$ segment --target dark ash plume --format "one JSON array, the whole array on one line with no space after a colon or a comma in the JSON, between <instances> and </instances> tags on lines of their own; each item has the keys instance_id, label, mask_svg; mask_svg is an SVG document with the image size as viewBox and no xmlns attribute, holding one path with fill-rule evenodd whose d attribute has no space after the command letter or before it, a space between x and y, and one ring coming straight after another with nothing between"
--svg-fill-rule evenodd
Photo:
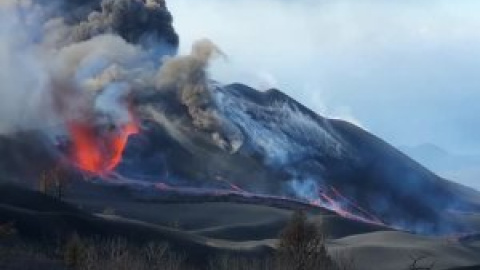
<instances>
[{"instance_id":1,"label":"dark ash plume","mask_svg":"<svg viewBox=\"0 0 480 270\"><path fill-rule=\"evenodd\" d=\"M163 42L172 48L176 49L179 43L179 39L172 25L172 16L168 10L163 0L106 0L72 1L64 0L56 3L56 7L51 9L53 13L50 17L56 18L56 23L61 25L66 28L62 40L73 43L87 40L102 34L117 34L123 38L128 42L136 44L141 43L159 43ZM49 6L55 6L51 1L37 0L41 4Z\"/></svg>"}]
</instances>

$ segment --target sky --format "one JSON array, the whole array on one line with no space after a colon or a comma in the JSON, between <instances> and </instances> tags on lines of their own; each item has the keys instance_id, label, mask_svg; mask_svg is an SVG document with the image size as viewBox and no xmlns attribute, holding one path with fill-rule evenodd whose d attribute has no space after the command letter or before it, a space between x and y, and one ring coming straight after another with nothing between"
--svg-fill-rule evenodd
<instances>
[{"instance_id":1,"label":"sky","mask_svg":"<svg viewBox=\"0 0 480 270\"><path fill-rule=\"evenodd\" d=\"M243 82L259 89L278 88L322 115L351 121L396 146L412 146L431 143L458 155L480 155L480 38L480 1L472 0L441 1L387 0L207 0L170 0L168 5L174 16L174 23L181 39L181 52L187 52L195 39L208 38L217 44L227 56L227 60L217 60L210 69L213 78L224 83Z\"/></svg>"}]
</instances>

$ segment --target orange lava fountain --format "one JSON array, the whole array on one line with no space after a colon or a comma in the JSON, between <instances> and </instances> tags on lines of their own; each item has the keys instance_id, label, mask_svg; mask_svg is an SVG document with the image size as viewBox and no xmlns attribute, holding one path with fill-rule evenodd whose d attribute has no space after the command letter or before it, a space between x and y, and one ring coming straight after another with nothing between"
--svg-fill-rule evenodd
<instances>
[{"instance_id":1,"label":"orange lava fountain","mask_svg":"<svg viewBox=\"0 0 480 270\"><path fill-rule=\"evenodd\" d=\"M85 171L97 175L104 175L110 173L120 162L129 137L134 134L138 133L138 126L132 122L116 128L116 129L105 134L99 134L94 126L84 123L72 122L68 126L73 145L72 148L71 157L76 166Z\"/></svg>"}]
</instances>

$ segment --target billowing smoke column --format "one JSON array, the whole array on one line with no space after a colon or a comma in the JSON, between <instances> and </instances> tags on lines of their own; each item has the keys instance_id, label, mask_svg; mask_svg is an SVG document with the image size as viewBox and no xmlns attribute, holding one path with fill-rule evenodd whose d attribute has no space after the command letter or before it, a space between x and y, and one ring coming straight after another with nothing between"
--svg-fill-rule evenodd
<instances>
[{"instance_id":1,"label":"billowing smoke column","mask_svg":"<svg viewBox=\"0 0 480 270\"><path fill-rule=\"evenodd\" d=\"M173 91L178 97L180 103L186 107L191 118L194 126L204 131L211 132L216 132L223 129L223 124L220 117L217 112L212 92L210 89L212 84L209 80L206 70L211 59L215 57L224 54L210 40L201 40L193 45L191 54L186 56L180 56L175 58L167 59L157 75L156 80L156 88L165 91Z\"/></svg>"},{"instance_id":2,"label":"billowing smoke column","mask_svg":"<svg viewBox=\"0 0 480 270\"><path fill-rule=\"evenodd\" d=\"M103 34L113 34L118 35L128 42L134 44L141 44L153 47L161 43L167 44L169 48L163 48L175 51L179 41L178 37L172 26L172 16L168 11L164 0L84 0L61 1L41 0L34 1L48 7L46 11L50 17L47 25L56 29L56 43L65 44L78 42L88 40L96 36Z\"/></svg>"},{"instance_id":3,"label":"billowing smoke column","mask_svg":"<svg viewBox=\"0 0 480 270\"><path fill-rule=\"evenodd\" d=\"M31 129L42 129L56 138L60 134L68 138L65 151L76 166L85 171L96 174L106 174L118 165L129 136L138 132L139 127L131 103L131 96L140 89L154 88L165 56L175 52L178 44L178 38L172 27L172 18L163 1L154 0L52 1L12 1L0 3L0 24L1 100L2 133Z\"/></svg>"}]
</instances>

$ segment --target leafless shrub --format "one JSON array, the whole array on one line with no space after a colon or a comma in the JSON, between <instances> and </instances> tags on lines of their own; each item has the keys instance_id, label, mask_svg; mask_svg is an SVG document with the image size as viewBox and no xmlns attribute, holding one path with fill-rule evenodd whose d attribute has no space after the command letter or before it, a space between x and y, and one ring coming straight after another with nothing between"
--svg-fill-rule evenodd
<instances>
[{"instance_id":1,"label":"leafless shrub","mask_svg":"<svg viewBox=\"0 0 480 270\"><path fill-rule=\"evenodd\" d=\"M64 259L65 265L72 268L76 268L80 266L83 262L85 258L86 254L86 247L82 240L81 240L77 234L75 234L71 236L71 237L68 241L65 246Z\"/></svg>"},{"instance_id":2,"label":"leafless shrub","mask_svg":"<svg viewBox=\"0 0 480 270\"><path fill-rule=\"evenodd\" d=\"M107 240L83 239L73 236L66 245L65 252L65 264L72 269L79 270L129 270L133 269L138 270L177 270L182 269L184 261L183 257L176 255L169 251L168 245L163 243L151 243L142 247L138 247L130 244L125 240L120 238Z\"/></svg>"},{"instance_id":3,"label":"leafless shrub","mask_svg":"<svg viewBox=\"0 0 480 270\"><path fill-rule=\"evenodd\" d=\"M5 270L63 270L61 263L49 257L38 247L19 242L14 245L0 245L0 269Z\"/></svg>"},{"instance_id":4,"label":"leafless shrub","mask_svg":"<svg viewBox=\"0 0 480 270\"><path fill-rule=\"evenodd\" d=\"M337 265L329 254L326 247L325 238L320 229L315 223L308 221L306 214L301 211L296 211L293 215L290 221L281 233L277 250L277 267L281 267L281 269L298 270L335 270L339 269Z\"/></svg>"},{"instance_id":5,"label":"leafless shrub","mask_svg":"<svg viewBox=\"0 0 480 270\"><path fill-rule=\"evenodd\" d=\"M410 270L433 270L435 265L435 262L431 260L431 256L427 254L418 254L414 255L412 254L408 256L411 258L411 263L407 269Z\"/></svg>"},{"instance_id":6,"label":"leafless shrub","mask_svg":"<svg viewBox=\"0 0 480 270\"><path fill-rule=\"evenodd\" d=\"M208 268L210 270L264 270L275 269L275 263L274 259L269 257L265 258L250 258L238 256L230 255L224 255L217 257L210 260Z\"/></svg>"},{"instance_id":7,"label":"leafless shrub","mask_svg":"<svg viewBox=\"0 0 480 270\"><path fill-rule=\"evenodd\" d=\"M354 270L356 269L356 265L354 257L353 257L344 251L343 251L332 255L332 258L335 263L338 270Z\"/></svg>"},{"instance_id":8,"label":"leafless shrub","mask_svg":"<svg viewBox=\"0 0 480 270\"><path fill-rule=\"evenodd\" d=\"M42 173L39 180L39 191L45 194L61 200L64 198L66 192L67 186L66 178L68 178L66 173L64 169L59 165L53 168Z\"/></svg>"}]
</instances>

